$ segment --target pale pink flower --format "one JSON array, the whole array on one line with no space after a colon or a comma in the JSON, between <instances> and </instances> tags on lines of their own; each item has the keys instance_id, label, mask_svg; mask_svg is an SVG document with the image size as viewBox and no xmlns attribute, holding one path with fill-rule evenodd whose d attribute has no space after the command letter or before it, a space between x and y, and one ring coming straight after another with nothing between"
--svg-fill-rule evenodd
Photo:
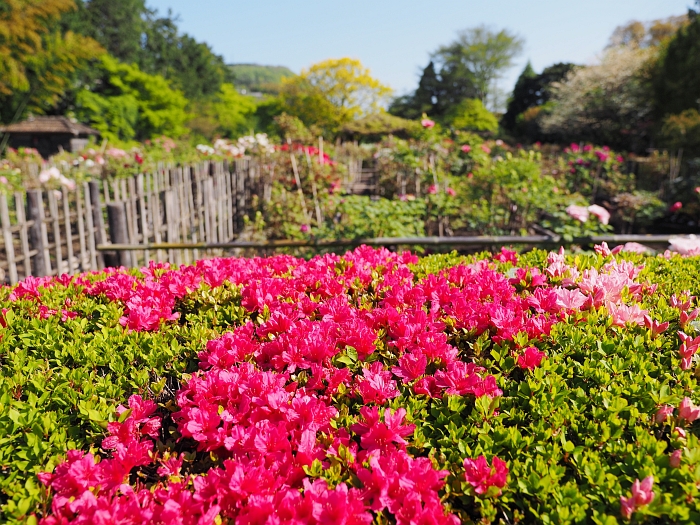
<instances>
[{"instance_id":1,"label":"pale pink flower","mask_svg":"<svg viewBox=\"0 0 700 525\"><path fill-rule=\"evenodd\" d=\"M680 467L682 459L683 452L681 449L677 449L679 450L676 450L671 454L669 459L669 463L671 467L676 468Z\"/></svg>"},{"instance_id":2,"label":"pale pink flower","mask_svg":"<svg viewBox=\"0 0 700 525\"><path fill-rule=\"evenodd\" d=\"M633 484L631 492L633 493L629 498L621 497L621 512L624 518L629 519L634 511L639 507L651 503L655 497L655 493L652 491L654 479L653 476L648 476L641 482L637 479Z\"/></svg>"},{"instance_id":3,"label":"pale pink flower","mask_svg":"<svg viewBox=\"0 0 700 525\"><path fill-rule=\"evenodd\" d=\"M557 297L556 303L560 308L568 310L579 310L586 302L587 298L582 292L576 289L572 290L564 288L554 288L553 290Z\"/></svg>"},{"instance_id":4,"label":"pale pink flower","mask_svg":"<svg viewBox=\"0 0 700 525\"><path fill-rule=\"evenodd\" d=\"M679 353L681 358L681 369L686 370L692 366L693 357L697 352L700 345L700 336L693 338L687 335L683 332L679 330L678 334L681 341L681 345L679 349Z\"/></svg>"},{"instance_id":5,"label":"pale pink flower","mask_svg":"<svg viewBox=\"0 0 700 525\"><path fill-rule=\"evenodd\" d=\"M452 188L447 188L446 192L449 196L454 197L456 195L456 191Z\"/></svg>"},{"instance_id":6,"label":"pale pink flower","mask_svg":"<svg viewBox=\"0 0 700 525\"><path fill-rule=\"evenodd\" d=\"M622 304L618 305L610 302L607 306L613 320L613 325L623 327L627 324L643 325L645 320L644 316L649 314L648 310L643 310L636 304L630 306Z\"/></svg>"},{"instance_id":7,"label":"pale pink flower","mask_svg":"<svg viewBox=\"0 0 700 525\"><path fill-rule=\"evenodd\" d=\"M574 205L571 205L566 208L565 212L573 218L582 222L587 222L589 215L589 211L586 207Z\"/></svg>"},{"instance_id":8,"label":"pale pink flower","mask_svg":"<svg viewBox=\"0 0 700 525\"><path fill-rule=\"evenodd\" d=\"M587 208L590 213L598 218L598 219L602 224L607 225L610 219L610 213L604 208L598 205L593 204Z\"/></svg>"},{"instance_id":9,"label":"pale pink flower","mask_svg":"<svg viewBox=\"0 0 700 525\"><path fill-rule=\"evenodd\" d=\"M425 128L429 129L434 127L435 126L435 122L429 119L426 118L421 120L421 125Z\"/></svg>"},{"instance_id":10,"label":"pale pink flower","mask_svg":"<svg viewBox=\"0 0 700 525\"><path fill-rule=\"evenodd\" d=\"M655 419L656 423L662 423L672 416L674 411L674 407L667 405L661 405L657 410L655 415Z\"/></svg>"},{"instance_id":11,"label":"pale pink flower","mask_svg":"<svg viewBox=\"0 0 700 525\"><path fill-rule=\"evenodd\" d=\"M602 242L601 245L595 245L594 248L595 252L603 256L603 257L607 257L611 255L612 253L608 246L606 242Z\"/></svg>"},{"instance_id":12,"label":"pale pink flower","mask_svg":"<svg viewBox=\"0 0 700 525\"><path fill-rule=\"evenodd\" d=\"M634 242L629 242L622 245L618 245L612 250L612 254L616 254L621 252L638 253L649 253L650 249L642 244Z\"/></svg>"},{"instance_id":13,"label":"pale pink flower","mask_svg":"<svg viewBox=\"0 0 700 525\"><path fill-rule=\"evenodd\" d=\"M491 150L487 145L483 144L480 146L482 150L483 151L487 154L490 154L491 152Z\"/></svg>"},{"instance_id":14,"label":"pale pink flower","mask_svg":"<svg viewBox=\"0 0 700 525\"><path fill-rule=\"evenodd\" d=\"M694 405L689 397L684 397L684 398L679 405L679 414L678 416L681 421L685 421L691 423L699 418L700 418L700 407Z\"/></svg>"}]
</instances>

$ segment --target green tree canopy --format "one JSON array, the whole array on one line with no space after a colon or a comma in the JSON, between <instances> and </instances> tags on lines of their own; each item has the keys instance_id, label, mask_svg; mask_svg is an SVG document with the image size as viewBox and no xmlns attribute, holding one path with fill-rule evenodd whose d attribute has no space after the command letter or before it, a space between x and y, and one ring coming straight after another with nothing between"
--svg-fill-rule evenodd
<instances>
[{"instance_id":1,"label":"green tree canopy","mask_svg":"<svg viewBox=\"0 0 700 525\"><path fill-rule=\"evenodd\" d=\"M434 53L430 62L423 72L416 92L394 99L388 109L391 114L405 118L414 119L419 118L424 113L437 120L443 120L453 113L455 108L466 99L479 99L486 105L494 96L497 91L495 83L502 73L512 65L513 58L522 50L523 40L506 30L495 32L483 26L459 32L457 39L449 45L441 47Z\"/></svg>"},{"instance_id":2,"label":"green tree canopy","mask_svg":"<svg viewBox=\"0 0 700 525\"><path fill-rule=\"evenodd\" d=\"M136 65L121 63L108 55L104 55L101 61L99 82L93 90L84 89L77 94L77 114L82 120L89 122L107 138L127 140L142 140L164 135L178 137L186 133L185 122L189 119L186 109L188 101L180 91L172 88L163 77L142 72Z\"/></svg>"},{"instance_id":3,"label":"green tree canopy","mask_svg":"<svg viewBox=\"0 0 700 525\"><path fill-rule=\"evenodd\" d=\"M160 75L169 80L173 86L182 91L188 98L197 100L218 94L222 83L230 79L230 74L224 63L223 58L213 53L210 47L179 31L176 18L170 12L163 17L146 6L145 0L78 0L77 11L65 15L63 23L66 28L93 38L103 46L110 55L123 62L136 64L142 72Z\"/></svg>"},{"instance_id":4,"label":"green tree canopy","mask_svg":"<svg viewBox=\"0 0 700 525\"><path fill-rule=\"evenodd\" d=\"M687 109L695 109L699 108L700 92L700 15L692 14L690 23L683 27L668 41L662 46L661 55L654 73L654 86L657 118L680 113Z\"/></svg>"},{"instance_id":5,"label":"green tree canopy","mask_svg":"<svg viewBox=\"0 0 700 525\"><path fill-rule=\"evenodd\" d=\"M518 118L530 108L541 106L547 103L551 97L551 87L553 83L562 81L577 66L569 63L559 63L545 68L541 74L536 74L529 61L517 81L507 106L507 110L503 117L502 122L505 129L512 133L523 134L518 125ZM537 137L527 137L533 140Z\"/></svg>"},{"instance_id":6,"label":"green tree canopy","mask_svg":"<svg viewBox=\"0 0 700 525\"><path fill-rule=\"evenodd\" d=\"M496 131L498 128L498 121L494 114L487 110L479 99L465 99L452 110L449 120L452 126L457 129L471 131Z\"/></svg>"},{"instance_id":7,"label":"green tree canopy","mask_svg":"<svg viewBox=\"0 0 700 525\"><path fill-rule=\"evenodd\" d=\"M103 52L94 40L69 32L61 32L58 23L59 17L74 8L73 0L6 0L0 4L0 120L8 122L28 111L43 113L57 103L64 92L74 81L80 70L86 67L88 62Z\"/></svg>"},{"instance_id":8,"label":"green tree canopy","mask_svg":"<svg viewBox=\"0 0 700 525\"><path fill-rule=\"evenodd\" d=\"M467 78L474 87L478 98L487 106L489 96L494 93L495 83L505 71L513 65L513 60L522 50L524 40L506 29L496 32L483 25L459 32L455 41L438 49L434 56L436 61L441 65L441 76L445 70L449 77L454 74L455 78Z\"/></svg>"}]
</instances>

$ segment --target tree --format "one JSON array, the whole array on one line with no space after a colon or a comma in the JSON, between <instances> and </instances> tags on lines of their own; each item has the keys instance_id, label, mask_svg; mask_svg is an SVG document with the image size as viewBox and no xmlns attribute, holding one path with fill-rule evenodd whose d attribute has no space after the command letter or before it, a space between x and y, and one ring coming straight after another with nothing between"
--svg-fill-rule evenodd
<instances>
[{"instance_id":1,"label":"tree","mask_svg":"<svg viewBox=\"0 0 700 525\"><path fill-rule=\"evenodd\" d=\"M419 119L424 112L434 118L442 114L441 102L444 102L443 95L442 81L435 69L434 62L431 60L424 70L421 76L418 87L414 93L395 98L392 102L389 108L389 113L407 119Z\"/></svg>"},{"instance_id":2,"label":"tree","mask_svg":"<svg viewBox=\"0 0 700 525\"><path fill-rule=\"evenodd\" d=\"M453 127L461 130L476 131L496 131L498 128L498 121L492 112L487 110L479 99L465 99L453 109L450 118L451 123Z\"/></svg>"},{"instance_id":3,"label":"tree","mask_svg":"<svg viewBox=\"0 0 700 525\"><path fill-rule=\"evenodd\" d=\"M57 25L60 16L74 7L73 0L7 0L0 5L0 120L7 122L20 117L27 111L42 113L56 103L64 91L73 81L78 71L103 51L95 41L69 32L61 33Z\"/></svg>"},{"instance_id":4,"label":"tree","mask_svg":"<svg viewBox=\"0 0 700 525\"><path fill-rule=\"evenodd\" d=\"M92 38L98 42L114 57L123 62L132 63L138 63L141 56L142 46L142 38L147 28L146 17L148 11L145 4L145 0L78 0L76 11L65 18L64 23L68 29L75 31Z\"/></svg>"},{"instance_id":5,"label":"tree","mask_svg":"<svg viewBox=\"0 0 700 525\"><path fill-rule=\"evenodd\" d=\"M300 76L283 79L280 94L286 113L298 117L308 126L314 125L330 133L334 133L344 124L360 117L377 112L390 93L390 89L371 76L370 71L357 60L348 58L327 60L313 65L307 70L302 71Z\"/></svg>"},{"instance_id":6,"label":"tree","mask_svg":"<svg viewBox=\"0 0 700 525\"><path fill-rule=\"evenodd\" d=\"M195 117L187 123L189 128L210 140L216 135L231 138L243 134L251 128L252 117L256 109L256 104L252 98L239 93L232 84L224 83L219 92L211 101L195 104Z\"/></svg>"},{"instance_id":7,"label":"tree","mask_svg":"<svg viewBox=\"0 0 700 525\"><path fill-rule=\"evenodd\" d=\"M688 23L688 18L685 14L680 16L675 16L664 19L659 19L645 23L635 20L616 28L611 37L609 42L608 47L631 47L642 48L658 46L670 38L682 27Z\"/></svg>"},{"instance_id":8,"label":"tree","mask_svg":"<svg viewBox=\"0 0 700 525\"><path fill-rule=\"evenodd\" d=\"M123 62L136 64L142 72L163 76L192 100L200 100L217 94L223 82L229 80L231 76L221 57L213 53L209 46L179 32L176 19L171 12L161 17L156 10L148 9L144 0L79 0L78 10L63 17L64 27L96 39L113 57Z\"/></svg>"},{"instance_id":9,"label":"tree","mask_svg":"<svg viewBox=\"0 0 700 525\"><path fill-rule=\"evenodd\" d=\"M186 133L185 122L189 119L186 110L188 101L180 91L172 88L163 77L142 72L136 65L121 63L106 54L101 59L101 80L92 90L84 89L77 94L77 114L81 119L88 121L106 137L113 139L132 140L142 140L164 135L178 137Z\"/></svg>"},{"instance_id":10,"label":"tree","mask_svg":"<svg viewBox=\"0 0 700 525\"><path fill-rule=\"evenodd\" d=\"M654 73L654 87L657 118L661 119L672 114L679 114L685 110L699 107L700 93L700 16L694 15L691 19L690 23L683 27L662 47L660 57Z\"/></svg>"},{"instance_id":11,"label":"tree","mask_svg":"<svg viewBox=\"0 0 700 525\"><path fill-rule=\"evenodd\" d=\"M654 54L653 49L623 48L608 49L599 65L574 69L563 82L553 84L551 102L540 122L544 132L552 134L563 140L585 140L621 148L640 150L648 141L651 123L652 99L649 87L648 65Z\"/></svg>"},{"instance_id":12,"label":"tree","mask_svg":"<svg viewBox=\"0 0 700 525\"><path fill-rule=\"evenodd\" d=\"M434 60L440 64L443 81L458 81L462 79L468 79L475 89L477 97L487 106L490 97L494 92L495 84L505 70L512 66L514 58L522 51L523 42L521 38L505 29L498 32L492 31L484 25L464 30L459 32L456 40L449 45L441 47L434 55Z\"/></svg>"},{"instance_id":13,"label":"tree","mask_svg":"<svg viewBox=\"0 0 700 525\"><path fill-rule=\"evenodd\" d=\"M517 81L507 106L507 110L503 117L502 122L505 129L512 133L529 135L529 139L537 139L531 132L526 134L519 124L519 119L525 112L531 108L542 106L548 102L551 96L550 86L555 82L560 82L575 68L575 64L565 63L559 63L545 68L541 74L536 74L529 61Z\"/></svg>"}]
</instances>

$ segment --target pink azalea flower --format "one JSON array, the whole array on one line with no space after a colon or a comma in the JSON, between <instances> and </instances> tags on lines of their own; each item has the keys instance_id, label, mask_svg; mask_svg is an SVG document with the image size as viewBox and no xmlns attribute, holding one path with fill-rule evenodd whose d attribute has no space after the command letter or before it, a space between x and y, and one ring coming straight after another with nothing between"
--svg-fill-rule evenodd
<instances>
[{"instance_id":1,"label":"pink azalea flower","mask_svg":"<svg viewBox=\"0 0 700 525\"><path fill-rule=\"evenodd\" d=\"M578 310L587 302L587 298L580 290L576 289L571 290L559 287L553 289L553 290L557 297L557 305L563 309L568 310Z\"/></svg>"},{"instance_id":2,"label":"pink azalea flower","mask_svg":"<svg viewBox=\"0 0 700 525\"><path fill-rule=\"evenodd\" d=\"M501 490L506 484L509 471L506 462L495 456L492 458L492 466L489 466L485 457L482 455L475 459L465 459L464 464L466 481L473 487L476 493L481 495L486 493L490 487L494 486L498 488L498 495L501 495Z\"/></svg>"},{"instance_id":3,"label":"pink azalea flower","mask_svg":"<svg viewBox=\"0 0 700 525\"><path fill-rule=\"evenodd\" d=\"M695 355L700 347L700 336L693 338L687 335L683 332L679 330L678 334L681 341L681 345L679 349L679 353L681 358L681 369L685 370L689 369L692 365L694 355Z\"/></svg>"},{"instance_id":4,"label":"pink azalea flower","mask_svg":"<svg viewBox=\"0 0 700 525\"><path fill-rule=\"evenodd\" d=\"M469 153L471 150L471 146L467 144L466 144L462 146L461 149L462 152Z\"/></svg>"},{"instance_id":5,"label":"pink azalea flower","mask_svg":"<svg viewBox=\"0 0 700 525\"><path fill-rule=\"evenodd\" d=\"M434 127L435 126L435 122L429 119L426 118L421 120L421 125L425 128L429 129Z\"/></svg>"},{"instance_id":6,"label":"pink azalea flower","mask_svg":"<svg viewBox=\"0 0 700 525\"><path fill-rule=\"evenodd\" d=\"M681 464L683 452L682 449L677 449L679 450L675 450L670 456L669 459L669 463L671 467L675 468L679 468Z\"/></svg>"},{"instance_id":7,"label":"pink azalea flower","mask_svg":"<svg viewBox=\"0 0 700 525\"><path fill-rule=\"evenodd\" d=\"M690 235L686 237L677 237L669 239L670 249L682 255L689 256L695 256L700 255L700 239L694 235ZM670 252L667 258L670 258Z\"/></svg>"},{"instance_id":8,"label":"pink azalea flower","mask_svg":"<svg viewBox=\"0 0 700 525\"><path fill-rule=\"evenodd\" d=\"M645 321L645 317L649 312L646 310L642 310L638 304L630 306L622 304L618 305L610 302L607 306L613 321L613 326L618 326L623 327L628 324L644 325Z\"/></svg>"},{"instance_id":9,"label":"pink azalea flower","mask_svg":"<svg viewBox=\"0 0 700 525\"><path fill-rule=\"evenodd\" d=\"M604 257L609 257L612 253L608 246L606 242L602 242L601 245L595 245L594 248L595 252L603 256Z\"/></svg>"},{"instance_id":10,"label":"pink azalea flower","mask_svg":"<svg viewBox=\"0 0 700 525\"><path fill-rule=\"evenodd\" d=\"M655 338L659 335L667 330L669 326L669 322L665 322L661 323L658 321L650 319L652 318L648 315L644 315L644 324L647 328L651 330L652 338Z\"/></svg>"},{"instance_id":11,"label":"pink azalea flower","mask_svg":"<svg viewBox=\"0 0 700 525\"><path fill-rule=\"evenodd\" d=\"M429 194L435 194L439 191L438 190L437 186L433 184L429 186L428 191Z\"/></svg>"},{"instance_id":12,"label":"pink azalea flower","mask_svg":"<svg viewBox=\"0 0 700 525\"><path fill-rule=\"evenodd\" d=\"M534 347L528 347L523 354L518 357L518 366L523 369L532 370L540 365L542 361L546 354Z\"/></svg>"},{"instance_id":13,"label":"pink azalea flower","mask_svg":"<svg viewBox=\"0 0 700 525\"><path fill-rule=\"evenodd\" d=\"M364 380L360 381L356 389L362 397L365 404L372 403L383 404L389 399L397 397L400 394L396 387L396 383L391 378L391 373L383 369L382 363L378 362L374 362L367 368L363 369Z\"/></svg>"},{"instance_id":14,"label":"pink azalea flower","mask_svg":"<svg viewBox=\"0 0 700 525\"><path fill-rule=\"evenodd\" d=\"M679 406L679 420L691 423L696 420L700 418L700 407L694 405L689 397L684 397Z\"/></svg>"},{"instance_id":15,"label":"pink azalea flower","mask_svg":"<svg viewBox=\"0 0 700 525\"><path fill-rule=\"evenodd\" d=\"M674 411L674 407L667 405L661 405L657 410L655 416L655 420L657 423L661 423L665 422L668 418L672 416Z\"/></svg>"},{"instance_id":16,"label":"pink azalea flower","mask_svg":"<svg viewBox=\"0 0 700 525\"><path fill-rule=\"evenodd\" d=\"M503 263L507 262L511 262L513 265L517 264L518 259L517 252L513 250L510 250L502 246L500 253L496 254L493 258L498 261Z\"/></svg>"},{"instance_id":17,"label":"pink azalea flower","mask_svg":"<svg viewBox=\"0 0 700 525\"><path fill-rule=\"evenodd\" d=\"M654 479L653 476L647 476L641 483L638 479L633 483L631 496L626 498L621 496L621 515L627 519L630 519L635 510L639 507L651 503L655 497L655 493L652 491Z\"/></svg>"}]
</instances>

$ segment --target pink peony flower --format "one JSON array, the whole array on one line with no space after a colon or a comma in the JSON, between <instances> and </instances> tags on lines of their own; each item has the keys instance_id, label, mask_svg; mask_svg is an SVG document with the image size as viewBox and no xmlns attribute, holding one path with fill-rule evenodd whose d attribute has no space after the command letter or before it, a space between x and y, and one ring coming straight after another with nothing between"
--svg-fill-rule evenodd
<instances>
[{"instance_id":1,"label":"pink peony flower","mask_svg":"<svg viewBox=\"0 0 700 525\"><path fill-rule=\"evenodd\" d=\"M605 225L609 224L610 217L610 213L604 208L595 204L588 207L588 211L593 215L597 217L600 222Z\"/></svg>"},{"instance_id":2,"label":"pink peony flower","mask_svg":"<svg viewBox=\"0 0 700 525\"><path fill-rule=\"evenodd\" d=\"M573 218L581 222L587 222L589 217L589 212L588 208L581 206L571 205L566 208L566 213Z\"/></svg>"}]
</instances>

